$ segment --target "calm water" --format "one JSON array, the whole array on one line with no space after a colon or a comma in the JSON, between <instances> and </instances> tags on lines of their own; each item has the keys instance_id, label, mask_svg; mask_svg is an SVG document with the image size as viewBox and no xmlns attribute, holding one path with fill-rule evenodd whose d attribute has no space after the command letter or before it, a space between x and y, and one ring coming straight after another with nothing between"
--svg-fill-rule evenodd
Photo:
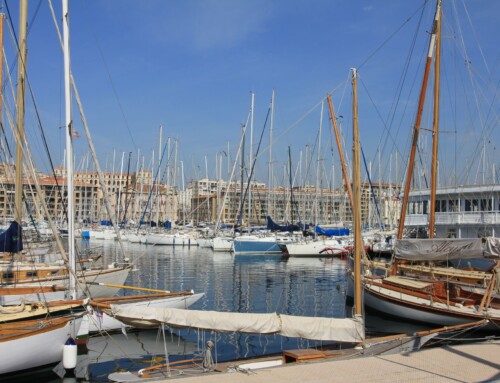
<instances>
[{"instance_id":1,"label":"calm water","mask_svg":"<svg viewBox=\"0 0 500 383\"><path fill-rule=\"evenodd\" d=\"M293 315L333 317L343 318L352 311L346 304L346 265L343 261L329 258L288 258L255 255L235 256L224 253L214 253L211 249L158 246L125 243L126 256L135 263L137 270L131 273L126 284L170 291L191 290L205 293L204 297L194 305L191 309L258 313L275 312ZM220 362L227 360L277 353L284 349L304 348L316 344L307 340L286 338L276 335L258 335L217 333L184 329L165 333L155 330L93 338L89 341L89 353L81 358L79 375L88 377L83 381L99 382L106 381L109 373L119 370L136 370L149 366L152 361L161 362L167 351L171 361L199 355L206 341L211 340L215 343L214 358ZM117 244L110 241L83 242L82 246L102 246L104 254L102 260L103 264L124 261ZM397 323L367 317L367 330L379 332L411 332L421 328L402 327ZM62 382L54 373L48 371L35 377L17 378L16 382Z\"/></svg>"}]
</instances>

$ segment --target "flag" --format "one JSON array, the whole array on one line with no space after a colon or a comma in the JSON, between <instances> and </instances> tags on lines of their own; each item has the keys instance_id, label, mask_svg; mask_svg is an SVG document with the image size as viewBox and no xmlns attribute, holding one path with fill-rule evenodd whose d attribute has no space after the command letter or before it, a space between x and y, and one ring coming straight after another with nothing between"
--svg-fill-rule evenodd
<instances>
[{"instance_id":1,"label":"flag","mask_svg":"<svg viewBox=\"0 0 500 383\"><path fill-rule=\"evenodd\" d=\"M81 136L79 132L77 131L75 130L77 129L72 128L72 134L71 134L73 138L80 138Z\"/></svg>"}]
</instances>

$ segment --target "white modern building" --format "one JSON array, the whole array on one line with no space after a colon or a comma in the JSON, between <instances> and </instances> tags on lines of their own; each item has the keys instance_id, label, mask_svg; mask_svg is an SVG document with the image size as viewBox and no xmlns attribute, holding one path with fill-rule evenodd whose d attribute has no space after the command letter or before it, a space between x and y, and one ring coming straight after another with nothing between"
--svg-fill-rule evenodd
<instances>
[{"instance_id":1,"label":"white modern building","mask_svg":"<svg viewBox=\"0 0 500 383\"><path fill-rule=\"evenodd\" d=\"M439 238L473 238L500 235L500 184L493 185L476 185L439 188L436 193L435 235ZM430 195L429 190L411 192L409 196L408 210L405 221L405 227L415 229L428 227L429 221Z\"/></svg>"}]
</instances>

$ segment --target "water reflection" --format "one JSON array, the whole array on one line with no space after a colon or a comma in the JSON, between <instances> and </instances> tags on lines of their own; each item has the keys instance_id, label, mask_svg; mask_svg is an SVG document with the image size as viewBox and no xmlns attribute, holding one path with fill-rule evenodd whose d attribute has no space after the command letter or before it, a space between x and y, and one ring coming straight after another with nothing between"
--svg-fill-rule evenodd
<instances>
[{"instance_id":1,"label":"water reflection","mask_svg":"<svg viewBox=\"0 0 500 383\"><path fill-rule=\"evenodd\" d=\"M291 315L333 317L341 318L352 312L346 304L346 265L343 261L331 258L283 258L279 256L241 255L236 256L226 253L215 253L209 249L193 247L150 246L125 243L125 257L134 262L137 270L130 274L126 284L130 285L171 291L192 290L206 293L191 309L262 313L277 312ZM230 333L217 333L185 329L172 331L171 335L165 335L171 341L167 348L172 358L189 357L203 349L206 341L210 339L215 343L214 358L216 362L280 352L284 349L293 349L314 346L315 342L272 335L261 335ZM91 382L99 381L109 373L122 369L137 370L165 355L160 335L154 331L125 335L121 334L103 338L95 338L89 346L89 352L79 373ZM103 247L104 254L101 261L104 265L125 260L117 245L109 240L95 243ZM51 382L62 382L52 378L43 377L24 381ZM383 331L395 332L393 325L386 321L381 326ZM378 331L372 320L367 316L368 331ZM83 246L94 246L91 242L84 242ZM124 290L122 294L134 294L129 290Z\"/></svg>"}]
</instances>

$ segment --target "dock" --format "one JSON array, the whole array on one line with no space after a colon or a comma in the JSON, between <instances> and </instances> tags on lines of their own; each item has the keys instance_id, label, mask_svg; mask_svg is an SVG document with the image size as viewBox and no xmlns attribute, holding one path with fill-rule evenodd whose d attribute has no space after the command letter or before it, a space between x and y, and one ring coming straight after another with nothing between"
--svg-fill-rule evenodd
<instances>
[{"instance_id":1,"label":"dock","mask_svg":"<svg viewBox=\"0 0 500 383\"><path fill-rule=\"evenodd\" d=\"M277 383L303 383L340 382L344 383L353 382L459 382L500 382L500 341L495 340L486 342L437 347L426 349L408 354L398 354L382 356L375 356L344 360L318 360L303 358L297 363L279 367L241 372L203 374L191 377L187 375L180 380L184 383L227 383L231 382L250 383L270 382ZM168 379L160 382L167 382L172 380Z\"/></svg>"}]
</instances>

